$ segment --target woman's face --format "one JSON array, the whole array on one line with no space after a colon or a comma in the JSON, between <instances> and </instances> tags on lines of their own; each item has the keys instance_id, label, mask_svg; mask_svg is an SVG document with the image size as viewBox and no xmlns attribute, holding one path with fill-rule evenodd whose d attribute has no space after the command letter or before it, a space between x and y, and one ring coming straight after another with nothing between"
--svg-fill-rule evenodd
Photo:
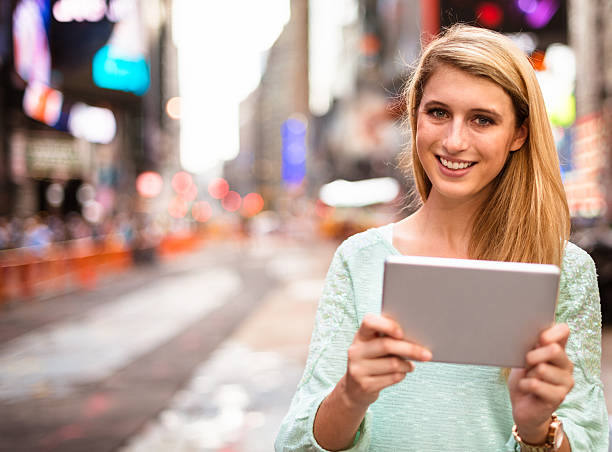
<instances>
[{"instance_id":1,"label":"woman's face","mask_svg":"<svg viewBox=\"0 0 612 452\"><path fill-rule=\"evenodd\" d=\"M429 197L433 196L455 201L484 201L492 182L502 169L511 151L519 149L527 137L527 126L516 127L514 109L510 97L500 86L489 80L471 75L450 65L440 65L432 74L426 84L417 114L416 146L419 159L432 184L432 188Z\"/></svg>"}]
</instances>

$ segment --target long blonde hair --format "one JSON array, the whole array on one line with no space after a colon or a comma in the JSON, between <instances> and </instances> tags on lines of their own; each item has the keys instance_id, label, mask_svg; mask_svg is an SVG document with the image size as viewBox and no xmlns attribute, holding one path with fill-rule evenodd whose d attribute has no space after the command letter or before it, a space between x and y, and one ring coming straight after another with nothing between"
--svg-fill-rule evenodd
<instances>
[{"instance_id":1,"label":"long blonde hair","mask_svg":"<svg viewBox=\"0 0 612 452\"><path fill-rule=\"evenodd\" d=\"M410 147L401 155L400 166L409 173L411 167L417 190L422 202L427 201L431 188L431 182L425 172L416 152L417 112L427 80L441 64L451 65L472 75L489 79L500 86L511 98L518 127L526 121L529 135L519 150L511 152L503 169L493 182L494 188L475 216L468 251L470 258L506 261L546 263L561 266L564 247L570 232L570 222L568 206L560 175L559 162L542 95L533 69L526 55L508 38L497 32L457 23L431 42L424 50L404 93L406 100L412 139Z\"/></svg>"}]
</instances>

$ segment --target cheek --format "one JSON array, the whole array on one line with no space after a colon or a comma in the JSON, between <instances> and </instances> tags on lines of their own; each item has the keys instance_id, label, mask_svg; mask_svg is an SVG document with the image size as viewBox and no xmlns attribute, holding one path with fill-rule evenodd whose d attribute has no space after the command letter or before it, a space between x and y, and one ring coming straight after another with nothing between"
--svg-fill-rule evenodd
<instances>
[{"instance_id":1,"label":"cheek","mask_svg":"<svg viewBox=\"0 0 612 452\"><path fill-rule=\"evenodd\" d=\"M416 142L417 150L419 153L426 150L430 144L434 142L436 138L431 126L430 126L425 122L419 121L417 124Z\"/></svg>"}]
</instances>

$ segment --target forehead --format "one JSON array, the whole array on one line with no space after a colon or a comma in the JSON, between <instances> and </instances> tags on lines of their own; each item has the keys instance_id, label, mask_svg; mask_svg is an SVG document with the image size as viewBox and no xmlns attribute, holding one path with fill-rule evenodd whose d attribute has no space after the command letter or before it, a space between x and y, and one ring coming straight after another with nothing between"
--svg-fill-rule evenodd
<instances>
[{"instance_id":1,"label":"forehead","mask_svg":"<svg viewBox=\"0 0 612 452\"><path fill-rule=\"evenodd\" d=\"M494 108L501 113L513 113L513 108L511 98L500 85L485 77L478 77L448 64L441 64L431 74L424 87L421 103L436 101L459 108L477 109L482 108L487 109Z\"/></svg>"}]
</instances>

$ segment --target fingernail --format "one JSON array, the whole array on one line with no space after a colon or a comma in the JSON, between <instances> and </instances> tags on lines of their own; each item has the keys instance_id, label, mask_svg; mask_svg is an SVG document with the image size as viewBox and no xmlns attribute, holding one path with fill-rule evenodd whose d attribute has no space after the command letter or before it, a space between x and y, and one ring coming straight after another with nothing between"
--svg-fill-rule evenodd
<instances>
[{"instance_id":1,"label":"fingernail","mask_svg":"<svg viewBox=\"0 0 612 452\"><path fill-rule=\"evenodd\" d=\"M432 353L429 351L426 350L421 353L422 360L427 361L431 360L432 356Z\"/></svg>"}]
</instances>

